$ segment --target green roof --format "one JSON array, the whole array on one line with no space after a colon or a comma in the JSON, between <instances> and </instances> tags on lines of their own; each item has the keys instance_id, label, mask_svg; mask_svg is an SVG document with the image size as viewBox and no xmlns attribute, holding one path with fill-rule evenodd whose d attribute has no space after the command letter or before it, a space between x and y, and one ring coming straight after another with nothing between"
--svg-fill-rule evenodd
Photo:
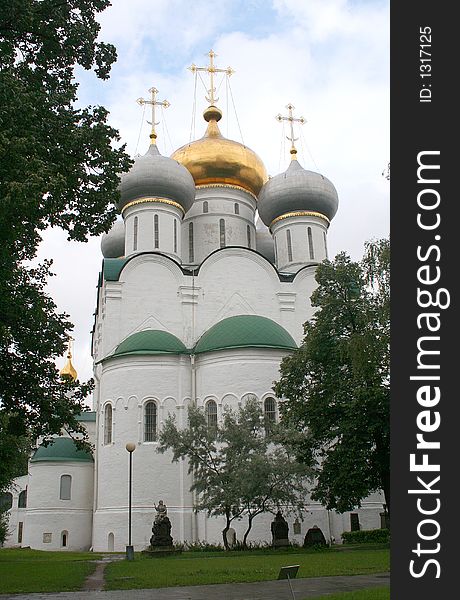
<instances>
[{"instance_id":1,"label":"green roof","mask_svg":"<svg viewBox=\"0 0 460 600\"><path fill-rule=\"evenodd\" d=\"M121 271L123 267L126 263L128 259L126 258L105 258L103 262L103 276L106 281L118 281L119 276Z\"/></svg>"},{"instance_id":2,"label":"green roof","mask_svg":"<svg viewBox=\"0 0 460 600\"><path fill-rule=\"evenodd\" d=\"M249 347L285 349L294 349L298 347L291 335L280 325L265 317L253 315L239 315L224 319L216 324L203 334L195 346L195 353L200 353L223 349Z\"/></svg>"},{"instance_id":3,"label":"green roof","mask_svg":"<svg viewBox=\"0 0 460 600\"><path fill-rule=\"evenodd\" d=\"M176 354L189 353L182 341L172 334L168 332L159 330L144 330L130 336L119 344L112 356L116 356L130 354Z\"/></svg>"},{"instance_id":4,"label":"green roof","mask_svg":"<svg viewBox=\"0 0 460 600\"><path fill-rule=\"evenodd\" d=\"M95 422L96 420L96 412L94 411L84 411L76 417L76 420L82 422Z\"/></svg>"},{"instance_id":5,"label":"green roof","mask_svg":"<svg viewBox=\"0 0 460 600\"><path fill-rule=\"evenodd\" d=\"M60 437L54 439L47 447L40 446L35 452L30 462L94 462L91 453L77 448L74 441L70 438Z\"/></svg>"}]
</instances>

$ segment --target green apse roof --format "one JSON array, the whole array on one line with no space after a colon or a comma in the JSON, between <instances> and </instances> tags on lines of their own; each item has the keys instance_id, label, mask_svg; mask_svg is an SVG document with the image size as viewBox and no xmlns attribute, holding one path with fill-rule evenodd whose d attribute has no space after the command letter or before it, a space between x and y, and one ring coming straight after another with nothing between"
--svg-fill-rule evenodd
<instances>
[{"instance_id":1,"label":"green apse roof","mask_svg":"<svg viewBox=\"0 0 460 600\"><path fill-rule=\"evenodd\" d=\"M96 420L96 412L94 411L85 411L76 416L76 420L80 422L95 422Z\"/></svg>"},{"instance_id":2,"label":"green apse roof","mask_svg":"<svg viewBox=\"0 0 460 600\"><path fill-rule=\"evenodd\" d=\"M30 462L94 462L91 453L77 448L73 440L70 438L59 437L61 438L55 438L47 447L41 446L36 450Z\"/></svg>"},{"instance_id":3,"label":"green apse roof","mask_svg":"<svg viewBox=\"0 0 460 600\"><path fill-rule=\"evenodd\" d=\"M240 315L227 318L217 323L201 336L195 347L195 352L199 353L232 348L252 347L286 349L294 349L298 347L291 335L280 325L265 317L253 315Z\"/></svg>"},{"instance_id":4,"label":"green apse roof","mask_svg":"<svg viewBox=\"0 0 460 600\"><path fill-rule=\"evenodd\" d=\"M176 354L189 353L182 341L172 334L168 332L159 330L145 330L132 335L119 344L112 356L116 356L130 354Z\"/></svg>"}]
</instances>

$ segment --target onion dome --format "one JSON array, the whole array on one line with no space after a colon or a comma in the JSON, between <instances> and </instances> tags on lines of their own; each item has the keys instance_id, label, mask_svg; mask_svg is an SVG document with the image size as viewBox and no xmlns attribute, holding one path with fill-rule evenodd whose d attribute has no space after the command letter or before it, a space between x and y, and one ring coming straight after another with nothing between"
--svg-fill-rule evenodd
<instances>
[{"instance_id":1,"label":"onion dome","mask_svg":"<svg viewBox=\"0 0 460 600\"><path fill-rule=\"evenodd\" d=\"M260 219L257 219L256 224L256 250L263 256L273 264L275 263L274 242L273 238L268 228L263 223Z\"/></svg>"},{"instance_id":2,"label":"onion dome","mask_svg":"<svg viewBox=\"0 0 460 600\"><path fill-rule=\"evenodd\" d=\"M271 226L275 220L285 215L293 213L308 214L325 218L328 222L335 216L338 206L338 196L334 185L325 177L321 174L303 169L293 154L293 159L286 171L270 179L263 187L259 196L258 209L260 217L267 226Z\"/></svg>"},{"instance_id":3,"label":"onion dome","mask_svg":"<svg viewBox=\"0 0 460 600\"><path fill-rule=\"evenodd\" d=\"M116 221L113 225L109 232L103 235L101 241L101 250L104 258L119 258L124 256L125 246L125 230L123 221Z\"/></svg>"},{"instance_id":4,"label":"onion dome","mask_svg":"<svg viewBox=\"0 0 460 600\"><path fill-rule=\"evenodd\" d=\"M73 380L74 381L76 381L78 376L76 371L72 363L72 355L70 349L69 350L67 354L67 361L63 368L60 370L60 374L61 378L69 378Z\"/></svg>"},{"instance_id":5,"label":"onion dome","mask_svg":"<svg viewBox=\"0 0 460 600\"><path fill-rule=\"evenodd\" d=\"M121 211L132 202L164 202L176 205L186 213L192 205L195 195L195 188L193 179L188 171L175 160L161 155L155 143L152 143L145 155L136 157L133 165L129 171L121 176L121 180L119 188L121 196L118 206Z\"/></svg>"},{"instance_id":6,"label":"onion dome","mask_svg":"<svg viewBox=\"0 0 460 600\"><path fill-rule=\"evenodd\" d=\"M205 135L200 139L183 146L174 152L171 158L176 160L186 167L192 175L196 186L209 185L229 185L239 187L257 196L260 190L267 179L266 169L262 161L257 154L241 143L223 137L217 125L222 116L221 110L211 104L203 113L204 119L209 123Z\"/></svg>"}]
</instances>

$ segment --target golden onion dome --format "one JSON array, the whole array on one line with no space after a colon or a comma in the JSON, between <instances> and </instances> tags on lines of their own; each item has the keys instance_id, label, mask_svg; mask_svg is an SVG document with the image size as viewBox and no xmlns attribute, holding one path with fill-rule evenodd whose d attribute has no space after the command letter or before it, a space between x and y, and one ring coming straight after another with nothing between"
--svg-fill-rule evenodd
<instances>
[{"instance_id":1,"label":"golden onion dome","mask_svg":"<svg viewBox=\"0 0 460 600\"><path fill-rule=\"evenodd\" d=\"M78 380L77 379L77 372L74 367L72 363L72 355L70 351L67 354L67 361L63 368L60 371L60 376L63 378L70 378L74 381Z\"/></svg>"},{"instance_id":2,"label":"golden onion dome","mask_svg":"<svg viewBox=\"0 0 460 600\"><path fill-rule=\"evenodd\" d=\"M222 116L221 111L216 107L211 105L205 111L203 115L208 124L206 132L202 138L183 146L174 152L171 157L187 168L192 175L196 186L222 184L240 187L256 196L268 178L264 164L257 154L241 143L225 138L219 130L218 123Z\"/></svg>"}]
</instances>

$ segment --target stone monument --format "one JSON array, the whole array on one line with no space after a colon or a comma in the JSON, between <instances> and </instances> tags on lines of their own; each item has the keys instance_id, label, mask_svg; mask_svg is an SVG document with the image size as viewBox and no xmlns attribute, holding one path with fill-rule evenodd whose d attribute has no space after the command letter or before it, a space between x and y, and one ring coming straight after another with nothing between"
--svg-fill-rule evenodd
<instances>
[{"instance_id":1,"label":"stone monument","mask_svg":"<svg viewBox=\"0 0 460 600\"><path fill-rule=\"evenodd\" d=\"M315 525L308 530L305 536L303 546L305 547L318 546L316 545L327 546L326 540L323 533L321 529Z\"/></svg>"},{"instance_id":2,"label":"stone monument","mask_svg":"<svg viewBox=\"0 0 460 600\"><path fill-rule=\"evenodd\" d=\"M157 512L152 527L152 535L150 539L150 549L154 550L157 549L173 549L173 540L171 536L171 523L167 515L167 508L162 499L158 504L154 506Z\"/></svg>"},{"instance_id":3,"label":"stone monument","mask_svg":"<svg viewBox=\"0 0 460 600\"><path fill-rule=\"evenodd\" d=\"M286 521L282 515L279 510L271 524L272 542L272 547L284 547L289 546L289 541L288 537L289 527Z\"/></svg>"}]
</instances>

